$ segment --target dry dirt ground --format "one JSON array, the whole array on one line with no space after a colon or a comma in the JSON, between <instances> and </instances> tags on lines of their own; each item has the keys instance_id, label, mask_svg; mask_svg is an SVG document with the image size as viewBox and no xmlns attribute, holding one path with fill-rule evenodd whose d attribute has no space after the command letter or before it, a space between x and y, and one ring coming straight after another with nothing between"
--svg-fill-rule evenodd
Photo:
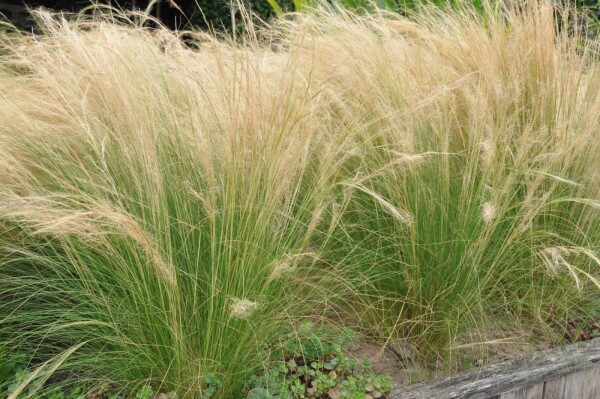
<instances>
[{"instance_id":1,"label":"dry dirt ground","mask_svg":"<svg viewBox=\"0 0 600 399\"><path fill-rule=\"evenodd\" d=\"M352 344L349 350L350 354L358 359L371 359L373 372L379 374L391 374L394 387L401 387L414 383L437 378L500 362L551 348L554 344L549 340L543 341L535 339L536 333L521 328L504 326L486 331L472 331L460 337L450 350L446 362L435 362L426 366L416 357L416 351L406 342L392 342L385 347L366 340L359 340Z\"/></svg>"}]
</instances>

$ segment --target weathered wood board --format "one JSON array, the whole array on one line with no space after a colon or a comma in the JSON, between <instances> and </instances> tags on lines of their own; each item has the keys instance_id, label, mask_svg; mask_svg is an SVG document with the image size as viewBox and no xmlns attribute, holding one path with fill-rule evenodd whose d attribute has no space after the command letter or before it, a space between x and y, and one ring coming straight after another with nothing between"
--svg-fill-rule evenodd
<instances>
[{"instance_id":1,"label":"weathered wood board","mask_svg":"<svg viewBox=\"0 0 600 399\"><path fill-rule=\"evenodd\" d=\"M471 399L600 399L600 338L589 341L537 353L529 357L520 358L454 376L438 381L423 383L397 389L391 395L391 399L456 399L460 398Z\"/></svg>"},{"instance_id":2,"label":"weathered wood board","mask_svg":"<svg viewBox=\"0 0 600 399\"><path fill-rule=\"evenodd\" d=\"M505 393L499 396L499 399L543 399L544 395L544 383L541 383Z\"/></svg>"},{"instance_id":3,"label":"weathered wood board","mask_svg":"<svg viewBox=\"0 0 600 399\"><path fill-rule=\"evenodd\" d=\"M500 395L498 399L596 399L600 399L600 367L593 368L576 372L535 385L511 391Z\"/></svg>"}]
</instances>

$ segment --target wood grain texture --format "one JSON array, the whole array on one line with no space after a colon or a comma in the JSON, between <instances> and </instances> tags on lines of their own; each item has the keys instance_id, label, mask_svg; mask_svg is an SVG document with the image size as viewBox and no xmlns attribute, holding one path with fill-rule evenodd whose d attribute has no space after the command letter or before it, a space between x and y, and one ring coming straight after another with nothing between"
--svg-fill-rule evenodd
<instances>
[{"instance_id":1,"label":"wood grain texture","mask_svg":"<svg viewBox=\"0 0 600 399\"><path fill-rule=\"evenodd\" d=\"M600 381L597 377L600 366L600 339L593 340L537 353L531 356L515 359L510 361L489 366L479 370L460 374L441 380L399 388L392 392L391 399L489 399L495 397L506 399L502 395L508 392L537 385L549 381L545 386L545 399L585 399L579 396L588 390L597 396L592 399L600 399L597 386L592 387L590 383L581 388L581 381L573 373L589 370L586 378L594 377L599 385ZM552 382L567 376L562 382Z\"/></svg>"},{"instance_id":2,"label":"wood grain texture","mask_svg":"<svg viewBox=\"0 0 600 399\"><path fill-rule=\"evenodd\" d=\"M600 398L600 367L596 367L596 368L586 371L590 374L587 378L585 385L584 394L589 398L596 399Z\"/></svg>"},{"instance_id":3,"label":"wood grain texture","mask_svg":"<svg viewBox=\"0 0 600 399\"><path fill-rule=\"evenodd\" d=\"M534 385L505 393L499 396L499 399L544 399L544 383Z\"/></svg>"},{"instance_id":4,"label":"wood grain texture","mask_svg":"<svg viewBox=\"0 0 600 399\"><path fill-rule=\"evenodd\" d=\"M566 377L563 377L550 380L545 383L544 395L544 399L563 399L564 396Z\"/></svg>"},{"instance_id":5,"label":"wood grain texture","mask_svg":"<svg viewBox=\"0 0 600 399\"><path fill-rule=\"evenodd\" d=\"M596 369L591 369L572 374L565 377L563 398L596 399L600 398L600 368L594 368Z\"/></svg>"}]
</instances>

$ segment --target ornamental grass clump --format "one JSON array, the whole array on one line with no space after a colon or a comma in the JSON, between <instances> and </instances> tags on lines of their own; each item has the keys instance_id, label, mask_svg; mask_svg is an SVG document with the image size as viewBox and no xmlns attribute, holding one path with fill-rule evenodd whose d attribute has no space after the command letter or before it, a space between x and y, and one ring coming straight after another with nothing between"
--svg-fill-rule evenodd
<instances>
[{"instance_id":1,"label":"ornamental grass clump","mask_svg":"<svg viewBox=\"0 0 600 399\"><path fill-rule=\"evenodd\" d=\"M448 354L460 333L471 328L485 330L499 320L516 318L544 328L562 324L585 304L597 307L600 226L598 181L600 133L600 72L595 42L588 42L567 29L571 16L564 12L558 26L555 17L560 11L545 2L525 7L487 7L483 15L466 6L455 12L429 8L421 9L410 21L392 18L325 15L304 18L310 33L297 36L305 58L312 58L341 100L335 117L355 139L355 153L345 161L338 188L341 219L327 244L328 256L357 272L363 323L386 343L408 337L426 357Z\"/></svg>"},{"instance_id":2,"label":"ornamental grass clump","mask_svg":"<svg viewBox=\"0 0 600 399\"><path fill-rule=\"evenodd\" d=\"M3 44L8 54L2 58L0 69L0 182L0 337L10 350L28 355L30 377L8 395L12 399L25 396L32 384L105 384L134 389L147 383L160 392L176 391L180 398L200 398L207 389L205 376L214 375L222 382L219 397L231 397L242 391L244 381L268 359L268 345L277 340L281 330L309 310L327 283L317 284L318 275L308 274L319 255L308 248L333 184L327 183L338 159L330 155L334 134L328 136L318 88L287 55L235 46L198 33L199 51L189 50L172 31L144 29L106 19L70 21L39 11L44 35L4 36Z\"/></svg>"},{"instance_id":3,"label":"ornamental grass clump","mask_svg":"<svg viewBox=\"0 0 600 399\"><path fill-rule=\"evenodd\" d=\"M245 381L280 360L276 351L304 317L342 319L384 343L409 340L425 359L448 353L464 330L485 330L496 319L550 326L597 305L599 260L600 162L600 65L593 55L596 46L555 25L555 11L547 1L520 7L444 10L422 7L410 19L382 12L364 15L323 7L258 28L248 25L246 36L231 41L196 32L179 33L160 28L147 30L139 20L100 15L68 18L37 11L38 33L2 33L0 41L0 257L0 326L1 370L8 369L5 358L24 358L18 384L0 384L8 398L37 397L55 388L135 398L135 391L175 393L182 399L233 398L243 394Z\"/></svg>"}]
</instances>

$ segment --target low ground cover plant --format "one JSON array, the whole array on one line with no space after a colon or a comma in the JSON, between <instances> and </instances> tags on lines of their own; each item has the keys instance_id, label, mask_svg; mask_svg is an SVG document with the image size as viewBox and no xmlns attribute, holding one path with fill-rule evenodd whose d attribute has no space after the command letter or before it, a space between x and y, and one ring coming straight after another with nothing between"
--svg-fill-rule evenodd
<instances>
[{"instance_id":1,"label":"low ground cover plant","mask_svg":"<svg viewBox=\"0 0 600 399\"><path fill-rule=\"evenodd\" d=\"M363 359L362 363L347 354L353 333L347 330L333 336L325 330L316 327L310 322L303 322L292 335L292 340L285 341L274 353L280 353L281 359L273 363L264 373L252 376L246 383L247 399L264 399L323 398L340 399L387 398L392 388L390 375L376 375L370 370L370 359Z\"/></svg>"},{"instance_id":2,"label":"low ground cover plant","mask_svg":"<svg viewBox=\"0 0 600 399\"><path fill-rule=\"evenodd\" d=\"M281 379L277 389L295 397L326 397L387 394L386 379L355 370L358 366L336 347L312 356L305 345L293 355L280 351L302 342L301 319L324 319L323 326L345 325L389 348L409 342L425 365L452 359L461 332L481 331L479 342L486 342L486 327L503 319L532 323L548 337L570 320L587 320L598 306L599 239L600 69L595 42L557 26L554 7L545 1L524 6L489 7L485 13L466 5L455 9L423 8L409 18L383 11L357 15L342 9L320 8L247 29L247 35L227 41L199 32L179 33L148 28L123 16L65 17L37 11L41 33L0 34L0 272L0 384L10 399L44 398L76 391L97 398L176 394L180 399L233 398L270 392L274 375Z\"/></svg>"}]
</instances>

